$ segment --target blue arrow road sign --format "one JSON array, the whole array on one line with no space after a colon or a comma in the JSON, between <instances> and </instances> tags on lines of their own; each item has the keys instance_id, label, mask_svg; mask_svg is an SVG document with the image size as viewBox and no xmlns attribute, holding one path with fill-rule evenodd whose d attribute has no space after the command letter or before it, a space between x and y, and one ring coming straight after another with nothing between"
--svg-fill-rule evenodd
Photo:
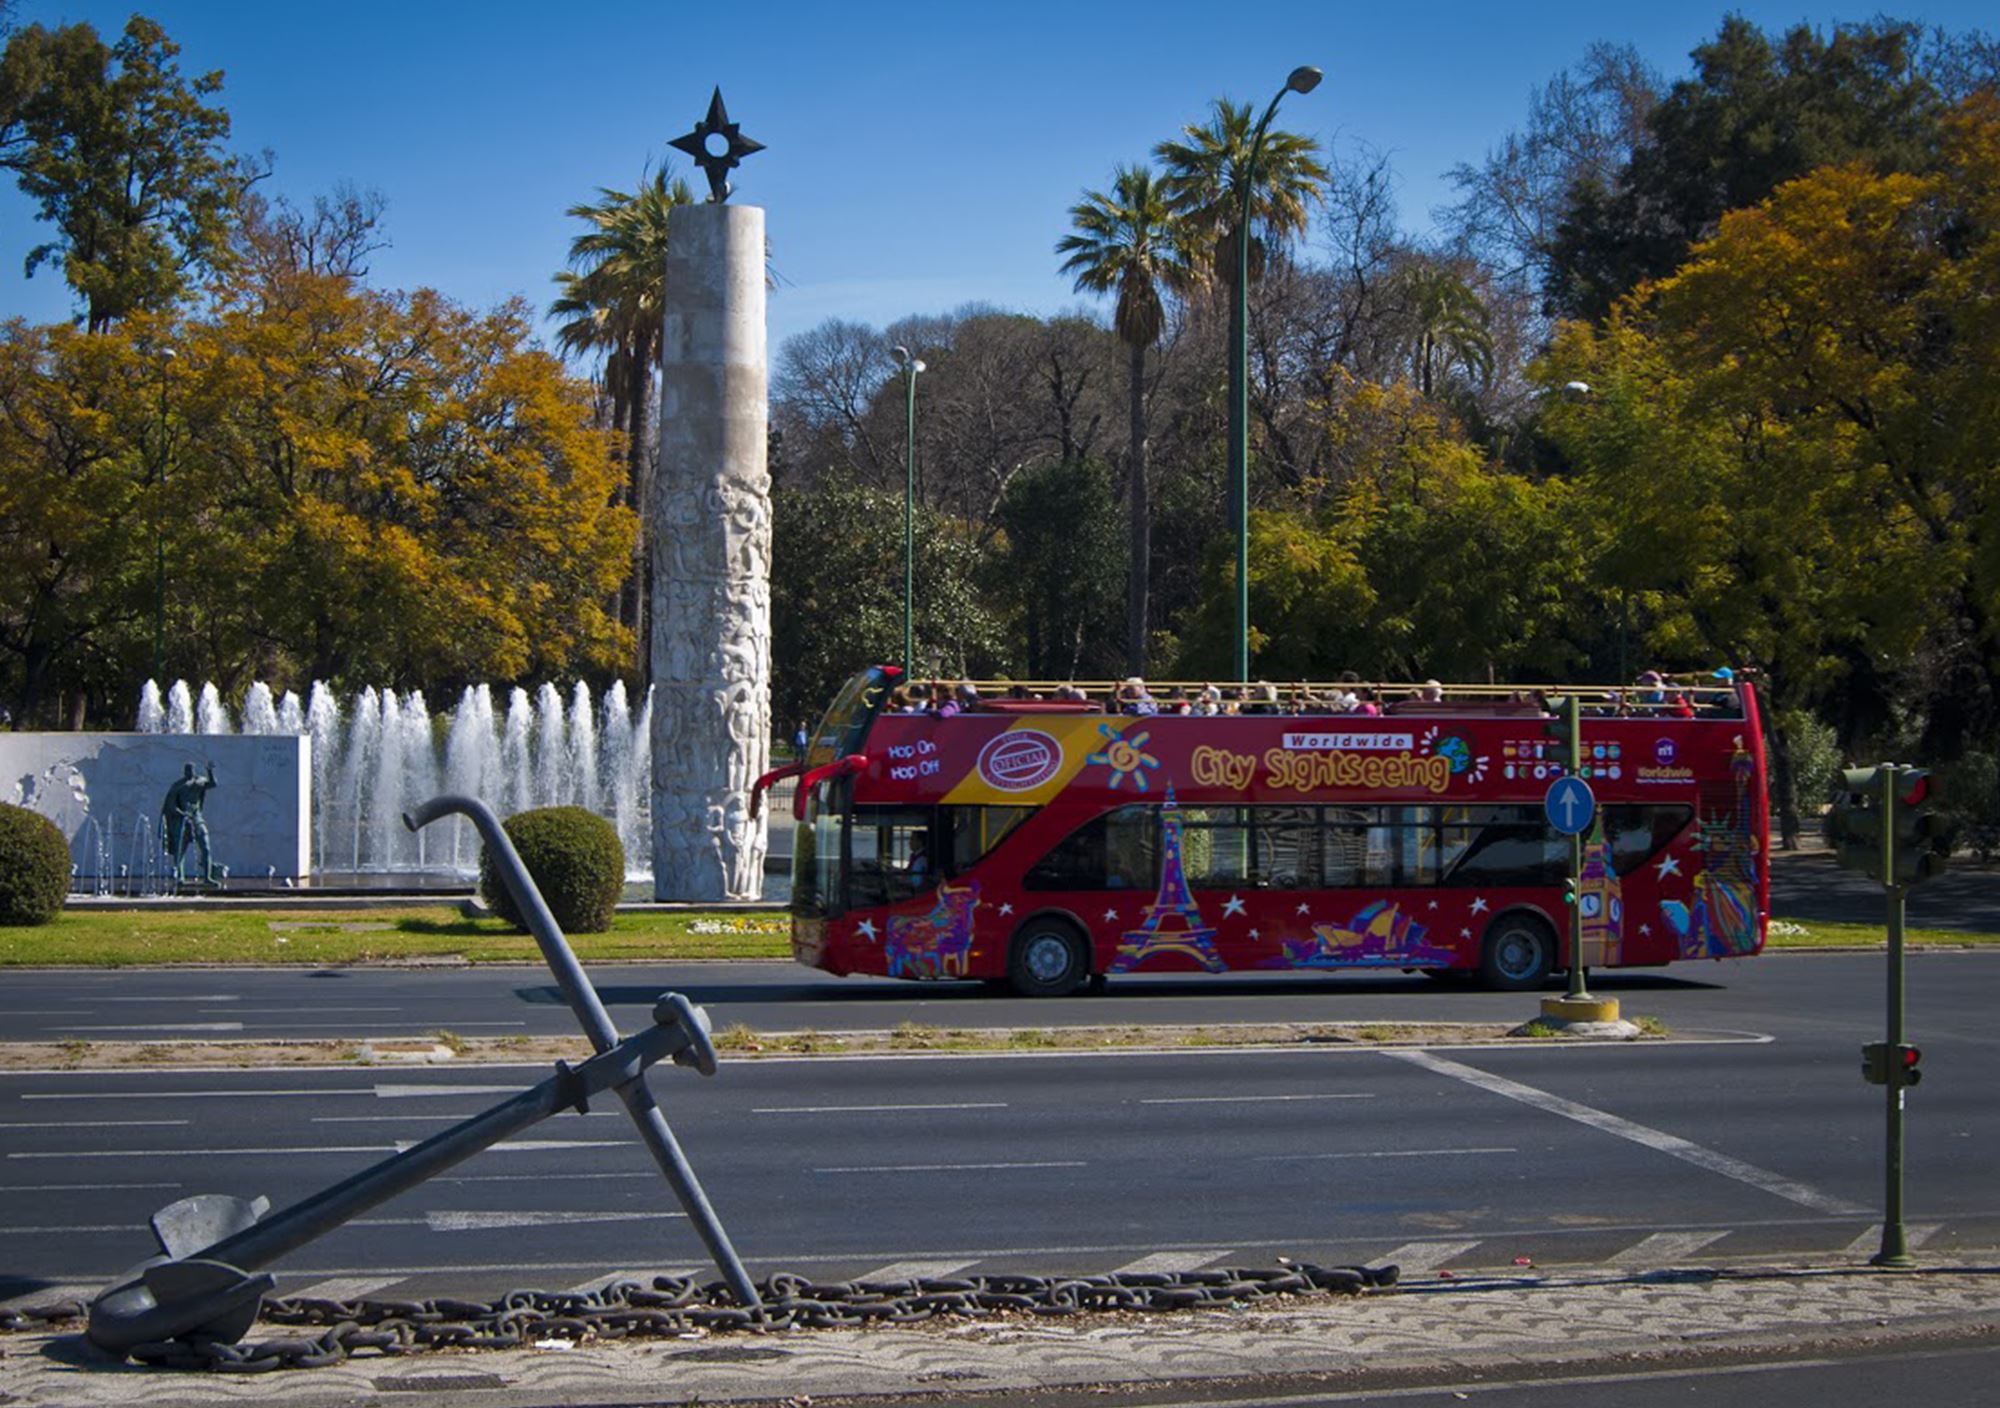
<instances>
[{"instance_id":1,"label":"blue arrow road sign","mask_svg":"<svg viewBox=\"0 0 2000 1408\"><path fill-rule=\"evenodd\" d=\"M1562 776L1550 785L1545 797L1545 812L1552 826L1561 834L1578 835L1589 829L1595 814L1596 802L1589 785L1578 776Z\"/></svg>"}]
</instances>

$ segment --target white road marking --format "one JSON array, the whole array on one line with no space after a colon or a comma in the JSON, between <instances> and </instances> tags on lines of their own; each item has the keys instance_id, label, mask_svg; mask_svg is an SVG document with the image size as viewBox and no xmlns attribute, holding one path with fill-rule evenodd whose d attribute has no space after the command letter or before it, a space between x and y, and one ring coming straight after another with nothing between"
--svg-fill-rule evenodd
<instances>
[{"instance_id":1,"label":"white road marking","mask_svg":"<svg viewBox=\"0 0 2000 1408\"><path fill-rule=\"evenodd\" d=\"M236 1002L240 1000L239 995L225 994L207 994L203 995L183 996L178 995L168 996L136 997L126 996L91 997L84 1000L93 1003L149 1003L172 1002Z\"/></svg>"},{"instance_id":2,"label":"white road marking","mask_svg":"<svg viewBox=\"0 0 2000 1408\"><path fill-rule=\"evenodd\" d=\"M1438 1242L1409 1242L1373 1260L1374 1265L1396 1264L1403 1272L1428 1272L1448 1262L1459 1260L1481 1244L1477 1241Z\"/></svg>"},{"instance_id":3,"label":"white road marking","mask_svg":"<svg viewBox=\"0 0 2000 1408\"><path fill-rule=\"evenodd\" d=\"M185 1126L191 1121L183 1119L164 1119L166 1120L78 1121L27 1122L0 1123L0 1129L65 1129L82 1127L101 1128Z\"/></svg>"},{"instance_id":4,"label":"white road marking","mask_svg":"<svg viewBox=\"0 0 2000 1408\"><path fill-rule=\"evenodd\" d=\"M371 1091L378 1098L393 1098L518 1093L523 1087L516 1085L386 1084L376 1084ZM340 1093L366 1094L370 1091L352 1091Z\"/></svg>"},{"instance_id":5,"label":"white road marking","mask_svg":"<svg viewBox=\"0 0 2000 1408\"><path fill-rule=\"evenodd\" d=\"M919 1164L876 1166L836 1166L813 1168L812 1172L825 1174L922 1172L943 1171L979 1171L1086 1167L1085 1161L1038 1161L952 1164Z\"/></svg>"},{"instance_id":6,"label":"white road marking","mask_svg":"<svg viewBox=\"0 0 2000 1408\"><path fill-rule=\"evenodd\" d=\"M1661 1152L1816 1211L1845 1215L1868 1212L1867 1208L1824 1193L1800 1181L1793 1180L1693 1142L1485 1071L1420 1050L1381 1051L1386 1058L1404 1061L1544 1111L1558 1115Z\"/></svg>"},{"instance_id":7,"label":"white road marking","mask_svg":"<svg viewBox=\"0 0 2000 1408\"><path fill-rule=\"evenodd\" d=\"M407 1120L416 1120L430 1124L441 1124L453 1117L439 1110L433 1110L428 1114L317 1114L311 1118L314 1124L401 1124ZM586 1110L585 1114L594 1120L621 1117L625 1110Z\"/></svg>"},{"instance_id":8,"label":"white road marking","mask_svg":"<svg viewBox=\"0 0 2000 1408\"><path fill-rule=\"evenodd\" d=\"M143 1025L73 1025L62 1022L50 1024L57 1029L76 1032L241 1032L244 1024L239 1022L185 1023L147 1024Z\"/></svg>"},{"instance_id":9,"label":"white road marking","mask_svg":"<svg viewBox=\"0 0 2000 1408\"><path fill-rule=\"evenodd\" d=\"M824 1106L752 1107L751 1114L814 1114L880 1112L915 1112L956 1110L1008 1109L1006 1102L959 1102L924 1104L889 1104Z\"/></svg>"},{"instance_id":10,"label":"white road marking","mask_svg":"<svg viewBox=\"0 0 2000 1408\"><path fill-rule=\"evenodd\" d=\"M159 1099L178 1098L269 1098L278 1097L367 1095L371 1092L365 1089L313 1088L246 1088L232 1089L50 1093L22 1093L19 1098L25 1101L49 1101ZM506 1087L515 1091L519 1087Z\"/></svg>"},{"instance_id":11,"label":"white road marking","mask_svg":"<svg viewBox=\"0 0 2000 1408\"><path fill-rule=\"evenodd\" d=\"M619 1171L576 1173L501 1174L497 1175L447 1175L438 1177L429 1181L446 1184L524 1182L543 1183L551 1181L598 1181L610 1179L658 1179L662 1176L655 1168L642 1171Z\"/></svg>"},{"instance_id":12,"label":"white road marking","mask_svg":"<svg viewBox=\"0 0 2000 1408\"><path fill-rule=\"evenodd\" d=\"M375 1144L346 1146L293 1146L209 1149L167 1149L13 1152L6 1155L7 1159L146 1158L189 1156L207 1157L305 1155L400 1152L413 1147L420 1141L398 1141L392 1145ZM625 1147L629 1141L556 1141L520 1140L498 1142L488 1147L490 1151L527 1152Z\"/></svg>"},{"instance_id":13,"label":"white road marking","mask_svg":"<svg viewBox=\"0 0 2000 1408\"><path fill-rule=\"evenodd\" d=\"M1458 1156L1469 1155L1511 1155L1519 1152L1517 1148L1493 1146L1408 1150L1362 1151L1290 1154L1259 1156L1256 1161L1272 1162L1281 1161L1319 1161L1361 1159Z\"/></svg>"},{"instance_id":14,"label":"white road marking","mask_svg":"<svg viewBox=\"0 0 2000 1408\"><path fill-rule=\"evenodd\" d=\"M432 1231L445 1232L570 1225L574 1224L684 1219L687 1214L677 1211L436 1211L425 1214L425 1220Z\"/></svg>"},{"instance_id":15,"label":"white road marking","mask_svg":"<svg viewBox=\"0 0 2000 1408\"><path fill-rule=\"evenodd\" d=\"M127 1190L172 1189L184 1186L178 1182L110 1183L88 1183L66 1182L59 1184L25 1185L0 1185L0 1194L18 1192Z\"/></svg>"},{"instance_id":16,"label":"white road marking","mask_svg":"<svg viewBox=\"0 0 2000 1408\"><path fill-rule=\"evenodd\" d=\"M1297 1094L1245 1095L1204 1097L1166 1097L1144 1098L1137 1102L1144 1105L1232 1104L1330 1100L1362 1100L1375 1098L1373 1093L1303 1093Z\"/></svg>"},{"instance_id":17,"label":"white road marking","mask_svg":"<svg viewBox=\"0 0 2000 1408\"><path fill-rule=\"evenodd\" d=\"M976 1264L972 1261L952 1259L918 1259L891 1262L853 1279L860 1281L901 1281L945 1278Z\"/></svg>"},{"instance_id":18,"label":"white road marking","mask_svg":"<svg viewBox=\"0 0 2000 1408\"><path fill-rule=\"evenodd\" d=\"M224 1012L242 1014L309 1014L401 1011L400 1006L391 1005L387 1006L307 1006L252 1008L237 1007L219 1010ZM198 1013L206 1014L206 1009L198 1009Z\"/></svg>"},{"instance_id":19,"label":"white road marking","mask_svg":"<svg viewBox=\"0 0 2000 1408\"><path fill-rule=\"evenodd\" d=\"M1172 1273L1198 1270L1235 1253L1228 1250L1201 1249L1194 1251L1156 1253L1141 1257L1115 1269L1113 1274Z\"/></svg>"},{"instance_id":20,"label":"white road marking","mask_svg":"<svg viewBox=\"0 0 2000 1408\"><path fill-rule=\"evenodd\" d=\"M1616 1267L1650 1267L1664 1265L1688 1256L1728 1235L1727 1230L1654 1233L1606 1259L1605 1264Z\"/></svg>"},{"instance_id":21,"label":"white road marking","mask_svg":"<svg viewBox=\"0 0 2000 1408\"><path fill-rule=\"evenodd\" d=\"M1884 1227L1880 1224L1873 1224L1843 1249L1843 1256L1873 1256L1880 1251ZM1941 1230L1942 1224L1905 1224L1906 1247L1912 1250L1918 1248Z\"/></svg>"},{"instance_id":22,"label":"white road marking","mask_svg":"<svg viewBox=\"0 0 2000 1408\"><path fill-rule=\"evenodd\" d=\"M356 1276L325 1279L296 1290L286 1290L281 1293L289 1297L349 1301L370 1295L394 1285L406 1278L395 1276Z\"/></svg>"}]
</instances>

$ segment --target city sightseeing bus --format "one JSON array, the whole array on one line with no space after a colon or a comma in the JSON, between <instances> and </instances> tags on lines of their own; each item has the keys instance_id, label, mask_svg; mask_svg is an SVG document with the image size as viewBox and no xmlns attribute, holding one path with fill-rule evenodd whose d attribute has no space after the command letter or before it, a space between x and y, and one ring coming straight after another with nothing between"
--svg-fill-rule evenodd
<instances>
[{"instance_id":1,"label":"city sightseeing bus","mask_svg":"<svg viewBox=\"0 0 2000 1408\"><path fill-rule=\"evenodd\" d=\"M1536 988L1571 962L1565 892L1571 845L1548 825L1542 800L1560 769L1546 701L1567 694L1580 699L1583 771L1599 803L1576 888L1585 965L1610 969L1753 955L1763 948L1768 915L1766 767L1754 687L1721 671L1694 684L1608 688L1445 686L1430 700L1405 687L1381 688L1381 714L1256 712L1214 716L1113 713L1110 694L1051 699L1046 687L978 685L979 701L950 716L885 709L901 672L877 666L853 678L834 701L801 759L758 783L796 775L791 944L797 961L838 974L1002 981L1026 995L1068 994L1126 973L1386 969L1466 976L1503 991Z\"/></svg>"}]
</instances>

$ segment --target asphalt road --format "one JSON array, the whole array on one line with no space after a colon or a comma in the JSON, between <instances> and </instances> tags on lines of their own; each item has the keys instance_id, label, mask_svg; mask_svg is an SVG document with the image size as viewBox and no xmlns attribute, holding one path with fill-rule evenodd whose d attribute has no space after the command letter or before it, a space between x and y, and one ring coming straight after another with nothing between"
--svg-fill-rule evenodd
<instances>
[{"instance_id":1,"label":"asphalt road","mask_svg":"<svg viewBox=\"0 0 2000 1408\"><path fill-rule=\"evenodd\" d=\"M765 1031L891 1029L904 1022L975 1028L1096 1024L1189 1024L1270 1021L1523 1021L1537 1010L1534 997L1449 988L1421 976L1396 973L1123 976L1111 979L1103 996L1032 1000L991 993L976 984L833 977L781 961L600 966L593 975L612 1014L626 1031L643 1022L661 991L676 990L707 1006L718 1031L740 1022ZM445 968L54 970L10 972L0 979L0 1041L131 1041L263 1037L383 1038L450 1030L466 1036L574 1033L578 1028L545 969L482 966ZM1836 1039L1843 1050L1878 1034L1886 960L1879 955L1771 953L1753 959L1678 964L1667 969L1593 974L1592 989L1621 999L1630 1012L1657 1016L1677 1029L1739 1029ZM1912 1029L1920 1040L1932 1020L1976 1031L2000 999L2000 950L1910 955Z\"/></svg>"},{"instance_id":2,"label":"asphalt road","mask_svg":"<svg viewBox=\"0 0 2000 1408\"><path fill-rule=\"evenodd\" d=\"M1729 986L1703 987L1688 976L1624 989L1629 1007L1667 1016L1685 1043L1410 1052L1336 1048L1172 1054L728 1061L716 1079L668 1068L654 1086L754 1274L795 1267L819 1277L1260 1264L1282 1252L1328 1263L1398 1261L1414 1274L1538 1264L1663 1265L1758 1256L1872 1251L1880 1195L1881 1094L1859 1079L1856 1048L1879 1024L1881 960L1861 956L1768 959L1702 972ZM478 1108L541 1074L530 1069L19 1073L0 1078L0 1298L103 1281L150 1250L143 1219L157 1206L198 1191L269 1195L280 1207ZM703 1266L699 1244L609 1101L587 1117L567 1114L393 1202L287 1261L281 1288L325 1293L491 1294L511 1284L563 1288L623 1273ZM1961 1254L2000 1246L1993 1097L2000 962L1984 954L1928 955L1912 963L1913 1024L1929 1078L1911 1097L1910 1222L1929 1253ZM951 1020L1219 1020L1190 1014L1473 1015L1528 1007L1525 999L1439 991L1427 983L1246 981L1114 984L1111 997L1031 1004L944 995ZM880 1022L883 1012L936 1020L938 1012L780 968L666 969L635 984L620 970L614 1013L629 1028L659 986L678 986L712 1004L718 1022L800 1006ZM490 974L353 972L339 979L245 973L170 974L248 1007L257 981L343 996L359 987L431 994ZM563 1030L566 1016L520 975L490 1005L539 1029ZM162 975L51 975L134 998ZM107 991L66 990L103 1011Z\"/></svg>"}]
</instances>

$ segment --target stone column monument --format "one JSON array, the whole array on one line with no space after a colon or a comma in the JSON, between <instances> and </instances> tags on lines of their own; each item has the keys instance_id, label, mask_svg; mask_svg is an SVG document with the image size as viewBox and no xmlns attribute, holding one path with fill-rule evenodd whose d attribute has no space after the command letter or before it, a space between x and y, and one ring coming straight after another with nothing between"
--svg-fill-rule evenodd
<instances>
[{"instance_id":1,"label":"stone column monument","mask_svg":"<svg viewBox=\"0 0 2000 1408\"><path fill-rule=\"evenodd\" d=\"M676 208L671 217L666 271L658 466L650 501L653 579L652 850L656 899L694 901L756 898L761 890L766 843L763 820L749 816L750 785L768 766L770 726L770 486L767 462L767 357L764 211L726 204L725 172L756 147L729 122L718 91L701 126L672 144L694 156L710 177L710 203Z\"/></svg>"}]
</instances>

